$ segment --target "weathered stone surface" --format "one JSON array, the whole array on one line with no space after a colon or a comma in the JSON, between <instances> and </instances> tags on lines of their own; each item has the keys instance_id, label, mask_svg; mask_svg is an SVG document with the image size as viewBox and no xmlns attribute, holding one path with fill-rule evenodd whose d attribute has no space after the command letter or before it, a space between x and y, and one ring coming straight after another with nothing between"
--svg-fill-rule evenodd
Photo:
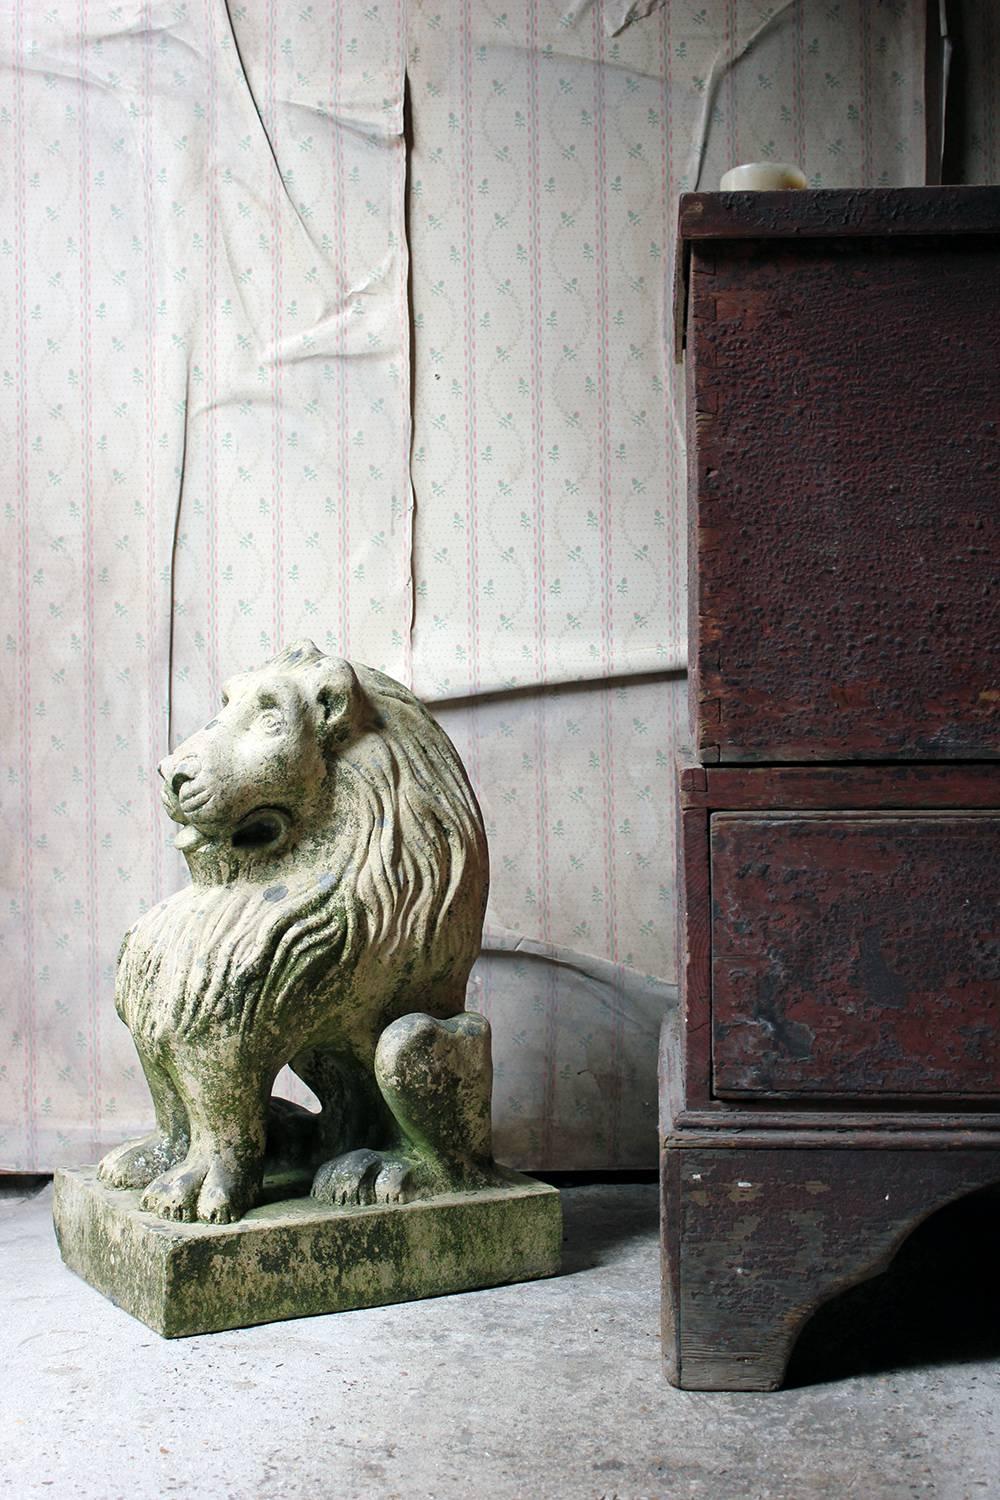
<instances>
[{"instance_id":1,"label":"weathered stone surface","mask_svg":"<svg viewBox=\"0 0 1000 1500\"><path fill-rule=\"evenodd\" d=\"M112 1151L93 1169L58 1173L53 1215L66 1264L122 1307L167 1337L431 1296L553 1274L559 1266L561 1216L557 1192L495 1165L491 1149L491 1027L464 1007L468 973L479 951L488 887L488 855L481 813L458 756L442 730L407 689L371 669L324 655L307 641L227 683L218 714L160 765L164 801L193 883L140 917L124 936L116 980L116 1008L131 1031L152 1093L157 1129ZM286 1062L313 1088L321 1107L316 1115L271 1096L275 1075Z\"/></svg>"},{"instance_id":2,"label":"weathered stone surface","mask_svg":"<svg viewBox=\"0 0 1000 1500\"><path fill-rule=\"evenodd\" d=\"M559 1194L553 1187L495 1168L497 1184L471 1193L445 1193L431 1200L395 1204L331 1208L307 1196L266 1203L231 1225L179 1224L140 1209L140 1192L105 1187L93 1168L59 1170L55 1180L54 1222L65 1264L118 1305L165 1337L179 1337L289 1318L393 1303L553 1275L559 1268L562 1227Z\"/></svg>"},{"instance_id":3,"label":"weathered stone surface","mask_svg":"<svg viewBox=\"0 0 1000 1500\"><path fill-rule=\"evenodd\" d=\"M193 883L139 917L123 938L116 980L116 1007L132 1033L154 1100L156 1130L107 1154L99 1174L110 1187L142 1190L142 1208L176 1222L231 1223L259 1203L263 1176L276 1161L272 1083L287 1063L312 1087L322 1107L306 1131L279 1131L282 1164L312 1170L315 1196L330 1205L399 1202L485 1186L494 1180L489 1120L492 1073L488 1022L464 1012L467 977L479 952L488 885L488 854L481 813L459 757L442 730L408 689L372 669L327 656L306 640L227 682L215 717L160 764L165 811L181 827L175 842L188 863Z\"/></svg>"}]
</instances>

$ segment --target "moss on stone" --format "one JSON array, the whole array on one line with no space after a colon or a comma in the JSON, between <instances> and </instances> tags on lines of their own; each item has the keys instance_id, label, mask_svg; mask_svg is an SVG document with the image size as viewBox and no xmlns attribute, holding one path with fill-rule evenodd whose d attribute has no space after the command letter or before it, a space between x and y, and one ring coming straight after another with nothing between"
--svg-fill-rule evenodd
<instances>
[{"instance_id":1,"label":"moss on stone","mask_svg":"<svg viewBox=\"0 0 1000 1500\"><path fill-rule=\"evenodd\" d=\"M332 1208L305 1197L267 1203L229 1225L175 1224L139 1209L140 1193L106 1188L90 1168L63 1170L56 1174L54 1216L57 1236L65 1264L118 1305L165 1337L185 1336L289 1318L362 1308L555 1275L560 1263L561 1209L557 1190L516 1173L504 1172L502 1186L402 1204Z\"/></svg>"}]
</instances>

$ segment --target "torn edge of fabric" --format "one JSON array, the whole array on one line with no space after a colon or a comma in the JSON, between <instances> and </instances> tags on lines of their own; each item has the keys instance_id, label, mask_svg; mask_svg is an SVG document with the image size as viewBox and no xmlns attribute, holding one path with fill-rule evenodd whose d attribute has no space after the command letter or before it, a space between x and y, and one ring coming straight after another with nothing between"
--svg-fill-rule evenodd
<instances>
[{"instance_id":1,"label":"torn edge of fabric","mask_svg":"<svg viewBox=\"0 0 1000 1500\"><path fill-rule=\"evenodd\" d=\"M602 1003L627 1021L639 1021L628 1008L621 1005L621 997L641 992L646 997L654 996L661 999L664 1013L676 1008L678 1003L678 986L676 982L649 975L628 966L561 945L530 937L489 921L483 935L482 958L523 958L570 971L594 986Z\"/></svg>"}]
</instances>

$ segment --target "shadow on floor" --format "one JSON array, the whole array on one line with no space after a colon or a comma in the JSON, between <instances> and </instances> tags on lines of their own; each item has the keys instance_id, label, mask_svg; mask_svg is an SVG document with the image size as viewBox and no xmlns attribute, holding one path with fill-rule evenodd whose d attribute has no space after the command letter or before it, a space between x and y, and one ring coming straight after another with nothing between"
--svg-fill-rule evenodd
<instances>
[{"instance_id":1,"label":"shadow on floor","mask_svg":"<svg viewBox=\"0 0 1000 1500\"><path fill-rule=\"evenodd\" d=\"M564 1226L562 1275L601 1266L613 1257L614 1252L634 1241L647 1241L658 1236L659 1212L657 1173L653 1171L598 1174L534 1174L562 1190Z\"/></svg>"},{"instance_id":2,"label":"shadow on floor","mask_svg":"<svg viewBox=\"0 0 1000 1500\"><path fill-rule=\"evenodd\" d=\"M604 1173L536 1173L532 1175L563 1190L562 1195L564 1226L563 1274L589 1269L605 1263L617 1249L631 1242L659 1235L658 1173L654 1170ZM0 1174L0 1202L34 1197L52 1181L51 1176L39 1174ZM636 1186L645 1186L646 1192L636 1193Z\"/></svg>"},{"instance_id":3,"label":"shadow on floor","mask_svg":"<svg viewBox=\"0 0 1000 1500\"><path fill-rule=\"evenodd\" d=\"M795 1346L787 1373L786 1386L803 1386L918 1366L958 1364L1000 1357L1000 1193L992 1190L963 1199L937 1212L907 1239L886 1273L850 1289L820 1307L807 1324Z\"/></svg>"},{"instance_id":4,"label":"shadow on floor","mask_svg":"<svg viewBox=\"0 0 1000 1500\"><path fill-rule=\"evenodd\" d=\"M20 1199L34 1197L46 1187L52 1179L50 1174L4 1173L0 1173L0 1201L7 1199Z\"/></svg>"}]
</instances>

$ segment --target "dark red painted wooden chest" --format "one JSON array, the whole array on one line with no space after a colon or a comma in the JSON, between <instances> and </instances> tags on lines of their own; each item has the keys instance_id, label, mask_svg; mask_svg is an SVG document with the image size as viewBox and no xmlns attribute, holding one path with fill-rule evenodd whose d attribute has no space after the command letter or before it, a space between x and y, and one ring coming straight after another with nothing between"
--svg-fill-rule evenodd
<instances>
[{"instance_id":1,"label":"dark red painted wooden chest","mask_svg":"<svg viewBox=\"0 0 1000 1500\"><path fill-rule=\"evenodd\" d=\"M726 812L713 815L710 822L713 1084L719 1097L877 1097L903 1096L1000 1097L1000 813L895 811Z\"/></svg>"},{"instance_id":2,"label":"dark red painted wooden chest","mask_svg":"<svg viewBox=\"0 0 1000 1500\"><path fill-rule=\"evenodd\" d=\"M682 199L680 226L686 277L690 517L691 672L697 752L707 762L996 757L1000 748L1000 505L1000 232L995 189L966 190L959 209L952 189L878 193L698 194Z\"/></svg>"},{"instance_id":3,"label":"dark red painted wooden chest","mask_svg":"<svg viewBox=\"0 0 1000 1500\"><path fill-rule=\"evenodd\" d=\"M1000 188L692 195L682 199L678 321L688 369L692 753L679 772L681 1025L665 1029L662 1071L664 1348L670 1378L689 1388L767 1388L779 1383L797 1331L820 1301L884 1267L909 1230L936 1207L1000 1178L1000 241Z\"/></svg>"}]
</instances>

